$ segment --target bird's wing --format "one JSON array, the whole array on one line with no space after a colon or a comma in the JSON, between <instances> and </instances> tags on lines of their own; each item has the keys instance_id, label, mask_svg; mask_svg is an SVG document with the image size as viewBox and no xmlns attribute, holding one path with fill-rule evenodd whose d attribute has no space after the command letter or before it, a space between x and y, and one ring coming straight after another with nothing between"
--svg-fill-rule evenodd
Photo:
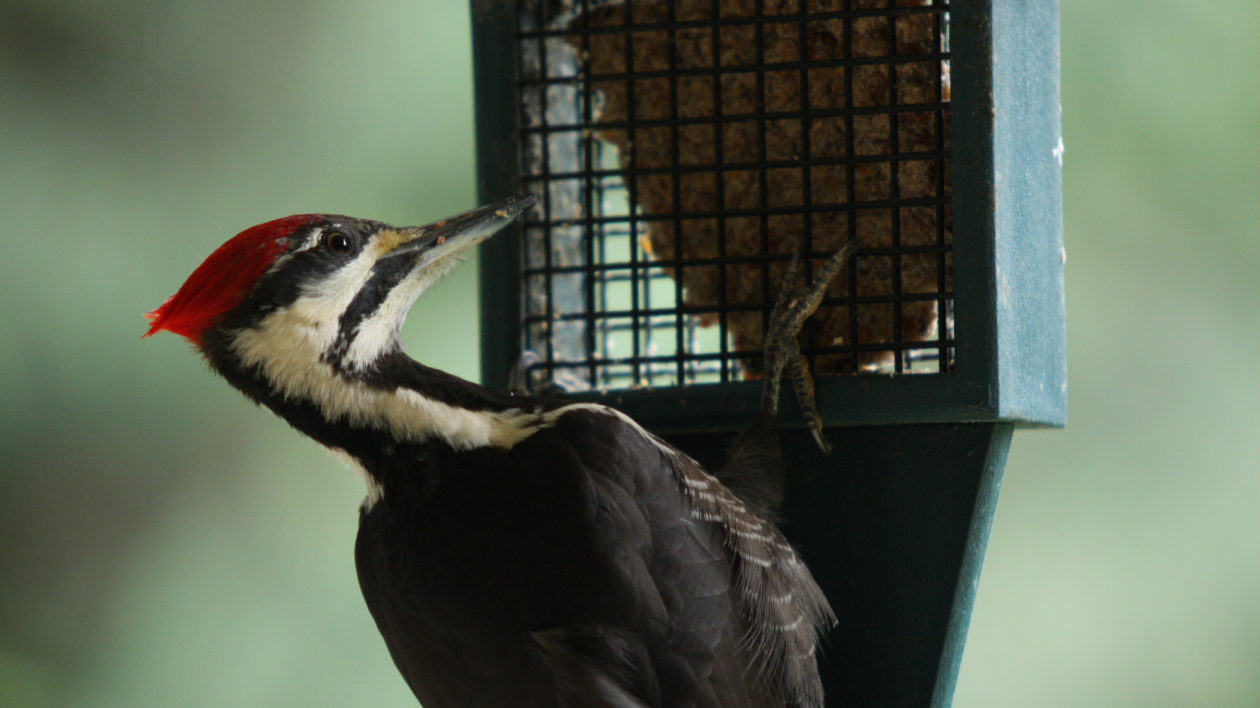
<instances>
[{"instance_id":1,"label":"bird's wing","mask_svg":"<svg viewBox=\"0 0 1260 708\"><path fill-rule=\"evenodd\" d=\"M654 437L623 416L597 406L571 406L547 417L547 424L509 449L429 450L389 475L396 481L362 517L356 555L363 593L399 668L425 705L686 706L721 708L762 708L786 704L819 705L808 686L818 680L812 657L816 608L807 603L818 590L782 536L687 456Z\"/></svg>"},{"instance_id":2,"label":"bird's wing","mask_svg":"<svg viewBox=\"0 0 1260 708\"><path fill-rule=\"evenodd\" d=\"M801 707L822 706L823 693L815 653L820 634L836 624L836 618L823 592L797 553L769 518L779 501L783 471L774 422L759 415L740 437L721 475L743 493L739 496L686 455L676 469L696 516L718 525L731 556L731 581L741 614L748 623L748 631L742 639L752 659L749 669L784 702ZM769 478L763 481L754 479L759 470Z\"/></svg>"},{"instance_id":3,"label":"bird's wing","mask_svg":"<svg viewBox=\"0 0 1260 708\"><path fill-rule=\"evenodd\" d=\"M721 705L755 704L767 695L773 704L822 705L822 692L815 655L819 632L836 622L830 606L800 557L765 514L774 504L781 473L777 466L777 442L772 422L765 431L755 424L740 440L725 471L743 477L741 489L755 488L753 467L765 467L764 493L746 503L689 457L613 411L590 408L559 418L556 431L572 444L579 459L602 461L585 463L598 478L602 474L631 497L651 531L649 579L669 610L672 646L679 647L678 656L697 675L702 691L724 691Z\"/></svg>"},{"instance_id":4,"label":"bird's wing","mask_svg":"<svg viewBox=\"0 0 1260 708\"><path fill-rule=\"evenodd\" d=\"M590 531L604 546L598 555L615 560L611 575L626 594L598 610L612 617L583 617L575 626L550 628L543 638L544 655L563 669L556 674L567 676L586 666L590 680L625 686L651 706L664 696L667 705L780 706L795 693L784 689L792 652L813 657L814 625L795 606L790 585L798 579L787 563L801 563L772 525L761 520L693 460L613 411L596 407L577 407L554 420L554 426L522 443L521 458L562 460L579 471L587 487ZM777 628L787 627L788 638L803 637L809 646L789 645ZM761 608L766 603L778 602L782 610Z\"/></svg>"}]
</instances>

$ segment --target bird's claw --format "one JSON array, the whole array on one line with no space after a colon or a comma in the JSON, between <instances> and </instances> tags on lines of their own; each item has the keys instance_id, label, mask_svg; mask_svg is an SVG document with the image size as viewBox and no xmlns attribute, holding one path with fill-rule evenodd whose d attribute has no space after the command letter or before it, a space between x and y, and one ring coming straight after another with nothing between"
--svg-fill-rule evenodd
<instances>
[{"instance_id":1,"label":"bird's claw","mask_svg":"<svg viewBox=\"0 0 1260 708\"><path fill-rule=\"evenodd\" d=\"M829 258L816 273L811 284L803 288L796 284L803 252L799 248L790 261L769 319L764 341L764 370L762 408L773 415L777 414L780 383L785 367L790 371L795 393L807 426L821 450L829 454L831 450L822 433L822 418L818 411L813 380L798 340L798 336L806 321L817 309L829 285L838 273L844 261L857 247L857 241L850 241Z\"/></svg>"}]
</instances>

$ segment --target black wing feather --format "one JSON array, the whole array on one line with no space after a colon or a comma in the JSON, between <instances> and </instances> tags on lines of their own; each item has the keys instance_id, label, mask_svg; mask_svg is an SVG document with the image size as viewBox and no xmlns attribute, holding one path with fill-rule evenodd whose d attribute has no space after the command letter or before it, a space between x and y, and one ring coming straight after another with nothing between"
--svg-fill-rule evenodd
<instances>
[{"instance_id":1,"label":"black wing feather","mask_svg":"<svg viewBox=\"0 0 1260 708\"><path fill-rule=\"evenodd\" d=\"M576 407L510 450L428 451L379 476L387 481L383 498L363 512L356 554L364 594L394 660L425 706L688 706L726 708L821 704L812 654L816 629L831 613L805 568L776 530L689 458L611 412Z\"/></svg>"}]
</instances>

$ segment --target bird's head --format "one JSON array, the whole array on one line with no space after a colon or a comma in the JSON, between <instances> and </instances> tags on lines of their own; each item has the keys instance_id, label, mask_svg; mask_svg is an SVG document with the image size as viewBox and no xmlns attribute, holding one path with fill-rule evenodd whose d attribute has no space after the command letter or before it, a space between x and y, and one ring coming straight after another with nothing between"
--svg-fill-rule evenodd
<instances>
[{"instance_id":1,"label":"bird's head","mask_svg":"<svg viewBox=\"0 0 1260 708\"><path fill-rule=\"evenodd\" d=\"M193 272L176 294L146 316L151 324L144 337L165 330L184 336L214 362L222 350L230 350L242 364L267 368L292 368L322 364L345 373L370 367L378 358L399 348L399 330L413 301L458 262L458 256L496 232L534 203L533 197L512 198L419 227L394 227L379 222L332 215L296 215L251 227L224 243Z\"/></svg>"}]
</instances>

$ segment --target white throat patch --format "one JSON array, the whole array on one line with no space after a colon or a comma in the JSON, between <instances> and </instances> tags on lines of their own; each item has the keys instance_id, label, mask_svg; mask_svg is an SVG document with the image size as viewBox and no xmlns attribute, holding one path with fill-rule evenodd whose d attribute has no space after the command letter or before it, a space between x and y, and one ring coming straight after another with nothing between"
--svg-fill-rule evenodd
<instances>
[{"instance_id":1,"label":"white throat patch","mask_svg":"<svg viewBox=\"0 0 1260 708\"><path fill-rule=\"evenodd\" d=\"M246 367L259 369L275 390L287 400L310 402L319 408L326 420L387 431L399 441L418 442L439 437L458 450L487 445L510 447L527 435L530 415L471 411L434 401L410 389L383 390L341 375L324 358L337 342L341 317L370 278L373 268L393 242L389 239L375 240L355 258L321 280L306 284L293 304L269 314L251 328L237 332L230 346ZM337 364L344 370L364 370L380 357L399 348L399 331L407 311L418 296L454 265L454 258L419 269L394 286L377 308L357 324L354 337ZM306 248L318 248L319 236L314 236Z\"/></svg>"},{"instance_id":2,"label":"white throat patch","mask_svg":"<svg viewBox=\"0 0 1260 708\"><path fill-rule=\"evenodd\" d=\"M241 334L233 344L244 365L260 367L265 377L286 400L307 401L317 406L327 421L345 421L349 425L386 430L399 441L420 443L438 437L457 449L491 446L510 448L533 432L529 426L537 415L516 411L501 413L469 410L442 403L410 389L383 390L342 376L319 358L325 348L311 345L290 321L293 313L286 311L272 314L257 328Z\"/></svg>"}]
</instances>

